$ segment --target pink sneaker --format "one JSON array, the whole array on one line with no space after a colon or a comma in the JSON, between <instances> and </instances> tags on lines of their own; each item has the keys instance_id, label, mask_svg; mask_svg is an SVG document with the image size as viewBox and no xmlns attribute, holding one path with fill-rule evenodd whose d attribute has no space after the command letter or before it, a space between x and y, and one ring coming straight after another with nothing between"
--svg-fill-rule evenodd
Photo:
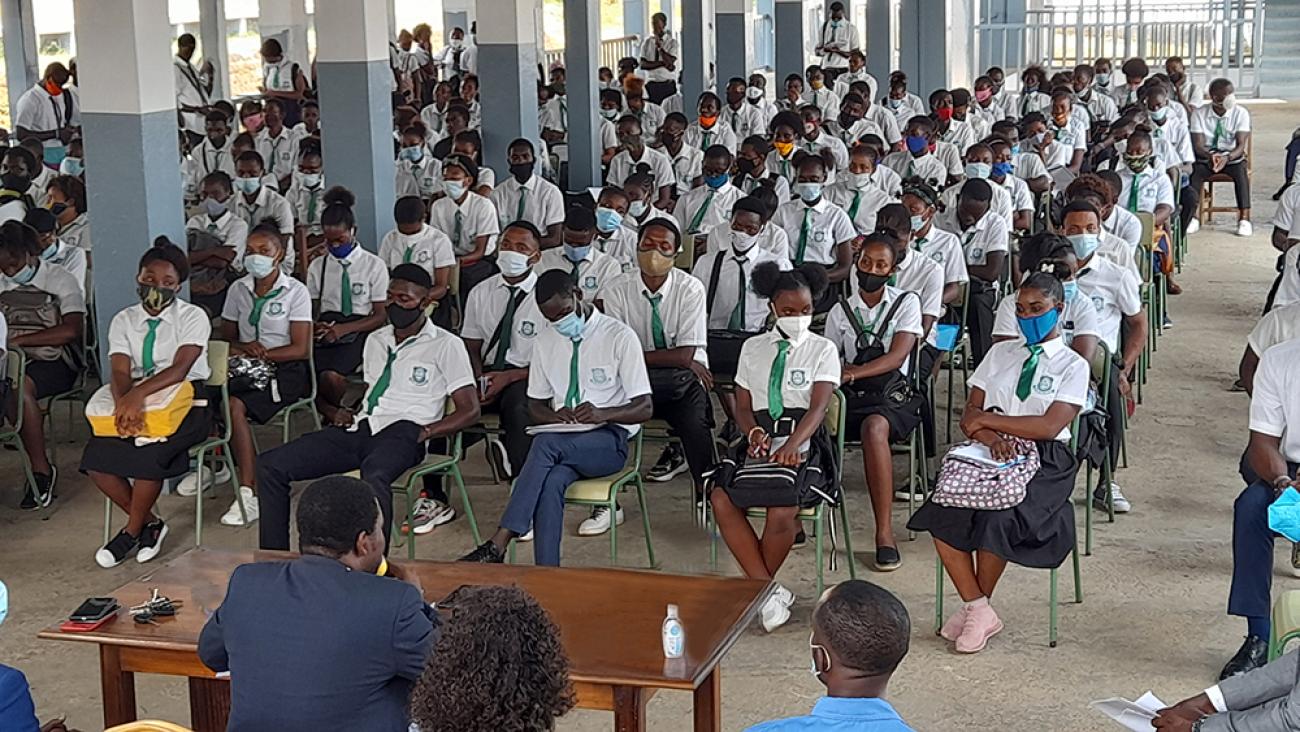
<instances>
[{"instance_id":1,"label":"pink sneaker","mask_svg":"<svg viewBox=\"0 0 1300 732\"><path fill-rule=\"evenodd\" d=\"M957 640L961 633L965 625L967 614L967 607L964 602L959 604L959 608L943 625L939 632L940 637L951 642Z\"/></svg>"},{"instance_id":2,"label":"pink sneaker","mask_svg":"<svg viewBox=\"0 0 1300 732\"><path fill-rule=\"evenodd\" d=\"M991 606L985 604L969 608L961 633L955 643L956 652L968 654L977 653L984 649L989 639L998 633L1003 629L1003 624Z\"/></svg>"}]
</instances>

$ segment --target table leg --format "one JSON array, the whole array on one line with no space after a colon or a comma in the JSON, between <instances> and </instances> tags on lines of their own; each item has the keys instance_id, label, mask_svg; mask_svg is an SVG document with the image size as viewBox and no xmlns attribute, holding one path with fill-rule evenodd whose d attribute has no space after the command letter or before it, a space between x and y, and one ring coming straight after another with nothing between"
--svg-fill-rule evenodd
<instances>
[{"instance_id":1,"label":"table leg","mask_svg":"<svg viewBox=\"0 0 1300 732\"><path fill-rule=\"evenodd\" d=\"M646 726L646 699L643 689L636 687L615 686L614 691L614 704L615 726L616 732L645 732Z\"/></svg>"},{"instance_id":2,"label":"table leg","mask_svg":"<svg viewBox=\"0 0 1300 732\"><path fill-rule=\"evenodd\" d=\"M222 732L226 729L229 715L231 699L230 682L223 680L191 677L188 679L189 685L191 716L191 725L195 732Z\"/></svg>"},{"instance_id":3,"label":"table leg","mask_svg":"<svg viewBox=\"0 0 1300 732\"><path fill-rule=\"evenodd\" d=\"M137 720L136 702L133 673L123 671L119 648L107 645L100 645L102 694L105 726L110 727Z\"/></svg>"},{"instance_id":4,"label":"table leg","mask_svg":"<svg viewBox=\"0 0 1300 732\"><path fill-rule=\"evenodd\" d=\"M694 692L694 732L718 732L722 729L721 724L721 698L720 667L715 667Z\"/></svg>"}]
</instances>

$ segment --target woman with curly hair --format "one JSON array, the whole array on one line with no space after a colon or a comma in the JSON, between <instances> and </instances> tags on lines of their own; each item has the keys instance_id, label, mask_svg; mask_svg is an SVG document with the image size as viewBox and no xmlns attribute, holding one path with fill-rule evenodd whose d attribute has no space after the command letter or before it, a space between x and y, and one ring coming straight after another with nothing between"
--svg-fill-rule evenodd
<instances>
[{"instance_id":1,"label":"woman with curly hair","mask_svg":"<svg viewBox=\"0 0 1300 732\"><path fill-rule=\"evenodd\" d=\"M423 732L532 732L554 729L554 721L573 707L576 700L569 679L569 666L556 625L532 596L517 587L484 587L463 588L441 604L446 625L411 696L411 726Z\"/></svg>"}]
</instances>

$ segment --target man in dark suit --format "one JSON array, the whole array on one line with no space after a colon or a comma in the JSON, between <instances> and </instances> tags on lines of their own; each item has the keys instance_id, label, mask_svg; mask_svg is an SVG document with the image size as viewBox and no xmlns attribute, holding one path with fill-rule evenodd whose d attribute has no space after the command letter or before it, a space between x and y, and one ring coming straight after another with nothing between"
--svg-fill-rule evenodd
<instances>
[{"instance_id":1,"label":"man in dark suit","mask_svg":"<svg viewBox=\"0 0 1300 732\"><path fill-rule=\"evenodd\" d=\"M431 607L424 603L418 577L391 564L388 573L402 581L376 576L385 548L381 511L370 487L360 480L332 476L311 484L302 494L297 513L300 559L242 565L231 575L225 599L203 628L199 644L199 657L212 671L230 671L232 700L228 731L264 730L316 732L329 729L406 732L408 696L436 640L439 621Z\"/></svg>"}]
</instances>

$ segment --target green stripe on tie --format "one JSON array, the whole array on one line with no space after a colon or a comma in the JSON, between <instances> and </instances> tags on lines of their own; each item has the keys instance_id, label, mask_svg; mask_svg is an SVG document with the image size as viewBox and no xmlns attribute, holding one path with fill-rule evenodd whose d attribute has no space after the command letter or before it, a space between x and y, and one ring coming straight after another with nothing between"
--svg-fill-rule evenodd
<instances>
[{"instance_id":1,"label":"green stripe on tie","mask_svg":"<svg viewBox=\"0 0 1300 732\"><path fill-rule=\"evenodd\" d=\"M1028 345L1027 349L1030 354L1023 364L1015 392L1018 399L1023 402L1031 395L1034 377L1043 349L1042 345Z\"/></svg>"},{"instance_id":2,"label":"green stripe on tie","mask_svg":"<svg viewBox=\"0 0 1300 732\"><path fill-rule=\"evenodd\" d=\"M275 289L263 296L258 296L254 295L254 298L249 316L249 324L254 327L256 340L260 340L260 321L265 305L269 302L277 297L284 292L285 287L281 287Z\"/></svg>"},{"instance_id":3,"label":"green stripe on tie","mask_svg":"<svg viewBox=\"0 0 1300 732\"><path fill-rule=\"evenodd\" d=\"M389 350L383 371L372 387L366 399L367 407L367 414L372 414L380 399L389 387L392 375L392 368L400 347Z\"/></svg>"},{"instance_id":4,"label":"green stripe on tie","mask_svg":"<svg viewBox=\"0 0 1300 732\"><path fill-rule=\"evenodd\" d=\"M565 407L571 409L576 407L581 403L579 357L580 340L573 342L569 373L569 383L565 399Z\"/></svg>"},{"instance_id":5,"label":"green stripe on tie","mask_svg":"<svg viewBox=\"0 0 1300 732\"><path fill-rule=\"evenodd\" d=\"M781 391L788 351L791 346L790 341L782 340L777 342L777 353L772 364L768 385L768 411L772 421L780 418L784 411L784 406Z\"/></svg>"},{"instance_id":6,"label":"green stripe on tie","mask_svg":"<svg viewBox=\"0 0 1300 732\"><path fill-rule=\"evenodd\" d=\"M794 264L799 267L804 263L810 230L810 220L813 209L810 207L806 207L804 213L799 236Z\"/></svg>"},{"instance_id":7,"label":"green stripe on tie","mask_svg":"<svg viewBox=\"0 0 1300 732\"><path fill-rule=\"evenodd\" d=\"M651 296L643 290L643 295L648 301L651 307L651 328L654 345L656 350L666 349L668 347L662 318L659 305L663 298L662 293Z\"/></svg>"},{"instance_id":8,"label":"green stripe on tie","mask_svg":"<svg viewBox=\"0 0 1300 732\"><path fill-rule=\"evenodd\" d=\"M162 319L156 318L147 320L147 324L148 330L143 341L142 352L142 369L145 376L152 376L156 369L154 354L158 327Z\"/></svg>"}]
</instances>

